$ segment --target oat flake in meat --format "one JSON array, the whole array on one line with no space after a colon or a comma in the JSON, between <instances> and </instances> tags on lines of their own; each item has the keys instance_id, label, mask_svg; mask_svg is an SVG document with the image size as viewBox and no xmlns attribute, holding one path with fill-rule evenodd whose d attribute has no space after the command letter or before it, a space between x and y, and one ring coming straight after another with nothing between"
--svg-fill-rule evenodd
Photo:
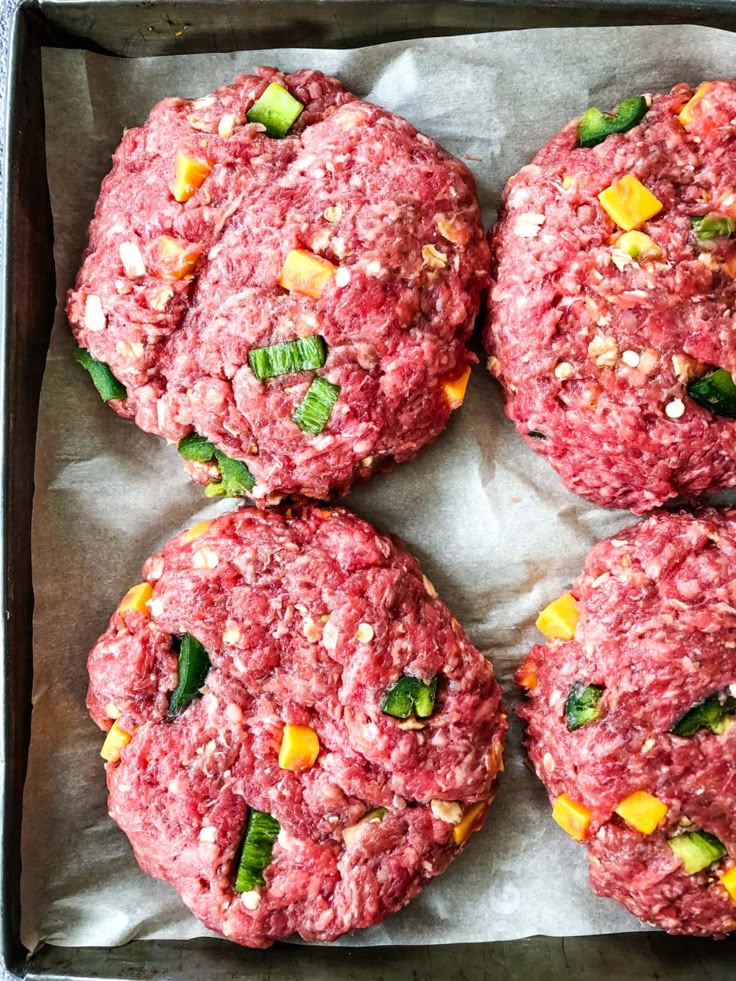
<instances>
[{"instance_id":1,"label":"oat flake in meat","mask_svg":"<svg viewBox=\"0 0 736 981\"><path fill-rule=\"evenodd\" d=\"M730 373L736 369L736 128L736 81L705 82L696 91L679 84L668 94L624 100L613 117L591 110L563 130L507 184L492 239L494 270L485 340L490 369L503 384L508 414L527 443L550 461L568 487L602 505L646 511L671 498L736 485L736 390Z\"/></svg>"},{"instance_id":2,"label":"oat flake in meat","mask_svg":"<svg viewBox=\"0 0 736 981\"><path fill-rule=\"evenodd\" d=\"M564 829L588 848L591 886L596 894L615 899L643 921L675 934L720 937L736 929L736 584L736 510L707 509L693 514L659 512L594 547L571 591L542 611L537 626L551 639L531 650L516 675L528 695L518 713L526 720L528 753L553 802L553 816Z\"/></svg>"},{"instance_id":3,"label":"oat flake in meat","mask_svg":"<svg viewBox=\"0 0 736 981\"><path fill-rule=\"evenodd\" d=\"M305 939L327 941L353 929L373 925L406 904L459 853L483 821L501 768L506 719L491 665L475 649L403 545L346 511L308 508L283 513L246 508L197 525L173 539L144 565L145 581L128 593L89 656L88 707L95 721L108 732L104 745L111 815L127 835L142 869L175 885L187 905L210 928L239 943L261 948L297 932Z\"/></svg>"},{"instance_id":4,"label":"oat flake in meat","mask_svg":"<svg viewBox=\"0 0 736 981\"><path fill-rule=\"evenodd\" d=\"M67 307L73 333L103 375L100 392L119 414L179 445L194 480L208 484L208 493L247 493L260 503L271 503L288 494L323 497L396 462L407 460L444 428L451 411L462 402L473 356L466 346L488 277L488 258L474 181L467 168L403 119L347 93L337 80L308 69L288 76L264 67L201 99L165 99L154 108L143 127L127 130L103 185L89 233L89 247Z\"/></svg>"}]
</instances>

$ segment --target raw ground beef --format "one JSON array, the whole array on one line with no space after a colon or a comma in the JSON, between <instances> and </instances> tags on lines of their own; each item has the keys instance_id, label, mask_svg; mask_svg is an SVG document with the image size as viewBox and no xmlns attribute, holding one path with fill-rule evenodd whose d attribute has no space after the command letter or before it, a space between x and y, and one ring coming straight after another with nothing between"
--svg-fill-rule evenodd
<instances>
[{"instance_id":1,"label":"raw ground beef","mask_svg":"<svg viewBox=\"0 0 736 981\"><path fill-rule=\"evenodd\" d=\"M443 389L475 360L466 346L488 278L488 254L473 177L465 166L403 119L346 93L337 80L308 69L286 76L264 67L201 99L166 99L154 107L144 127L127 130L103 185L89 233L89 247L66 309L75 337L127 387L127 398L110 404L145 430L176 441L196 430L228 456L246 462L256 482L251 494L258 503L273 503L285 495L327 496L332 489L343 493L354 480L412 457L442 430L459 401ZM317 436L304 433L291 419L316 373L308 370L259 381L248 364L248 350L316 334L328 345L327 361L317 373L342 388L325 430ZM271 139L244 115L272 80L286 87L306 107L284 139ZM278 286L284 258L293 249L308 250L333 263L337 270L318 300ZM199 190L185 203L176 202L171 189L179 150L213 164ZM190 276L171 278L170 238L194 265ZM202 464L188 465L194 479L204 484L218 472Z\"/></svg>"},{"instance_id":2,"label":"raw ground beef","mask_svg":"<svg viewBox=\"0 0 736 981\"><path fill-rule=\"evenodd\" d=\"M110 813L129 838L142 869L175 885L187 905L207 926L240 943L262 948L295 932L310 940L330 940L355 928L369 926L406 904L461 851L452 830L476 802L491 801L502 762L506 720L491 665L477 652L403 545L346 511L309 508L281 513L244 508L177 536L144 565L144 575L154 590L146 612L115 612L108 629L90 653L88 707L96 723L107 730L114 721L133 737L117 762L107 763ZM260 894L234 892L235 863L250 807L273 815L282 825ZM207 649L211 663L201 695L178 715L168 717L169 697L177 682L178 662L171 641L191 632ZM430 718L399 720L381 712L387 688L406 672L427 682L438 675L437 702ZM280 768L278 758L284 723L309 726L318 733L320 751L315 765L301 773ZM388 809L381 821L357 823L376 806Z\"/></svg>"},{"instance_id":3,"label":"raw ground beef","mask_svg":"<svg viewBox=\"0 0 736 981\"><path fill-rule=\"evenodd\" d=\"M516 675L521 684L537 678L518 714L527 722L526 742L531 759L553 802L563 792L593 811L585 843L589 852L591 885L598 895L616 899L640 919L674 933L720 936L736 928L736 905L718 878L736 863L736 724L719 735L706 728L687 738L671 734L668 729L697 703L714 692L736 693L736 511L708 509L695 514L659 512L594 547L572 589L581 615L572 641L551 640L532 649ZM688 876L665 840L686 830L703 830L721 839L729 854L707 870ZM637 832L613 812L620 802L637 790L645 790L667 805L668 812L652 835ZM565 703L575 681L603 686L600 718L570 732L564 720Z\"/></svg>"},{"instance_id":4,"label":"raw ground beef","mask_svg":"<svg viewBox=\"0 0 736 981\"><path fill-rule=\"evenodd\" d=\"M736 243L733 237L697 242L689 218L715 212L736 218L736 81L720 81L703 97L695 120L685 128L678 120L678 112L694 93L686 84L676 86L669 95L654 95L642 123L591 148L577 148L577 120L571 123L507 184L492 240L494 262L491 301L484 335L490 370L503 384L507 412L530 447L548 458L568 487L602 505L628 507L640 514L673 497L736 485L736 421L714 415L687 396L687 382L714 366L736 371ZM640 227L664 252L659 258L635 260L615 247L620 231L602 208L596 195L628 173L637 177L664 206L660 212Z\"/></svg>"}]
</instances>

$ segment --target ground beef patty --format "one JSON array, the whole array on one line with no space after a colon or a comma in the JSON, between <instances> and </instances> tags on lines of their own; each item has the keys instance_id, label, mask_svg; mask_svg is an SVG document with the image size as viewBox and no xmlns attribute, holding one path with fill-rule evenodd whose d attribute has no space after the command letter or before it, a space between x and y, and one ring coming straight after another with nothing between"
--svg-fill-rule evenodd
<instances>
[{"instance_id":1,"label":"ground beef patty","mask_svg":"<svg viewBox=\"0 0 736 981\"><path fill-rule=\"evenodd\" d=\"M249 473L240 489L259 502L273 503L284 495L301 494L321 498L397 461L407 460L444 428L451 410L461 404L472 355L466 346L488 277L488 255L474 181L468 169L403 119L346 93L337 80L309 69L287 76L263 67L202 99L165 99L153 109L144 127L127 130L103 185L89 233L89 248L66 307L75 338L125 386L127 397L108 396L114 409L146 430L176 442L196 431L227 457L246 463ZM246 115L273 82L283 87L305 107L283 139L272 138ZM261 377L263 365L252 366L253 351L306 338L313 347L305 369L293 364L282 350L281 374ZM292 418L317 377L323 380L309 398L337 399L321 424ZM200 455L189 466L195 481L219 481L218 460Z\"/></svg>"},{"instance_id":2,"label":"ground beef patty","mask_svg":"<svg viewBox=\"0 0 736 981\"><path fill-rule=\"evenodd\" d=\"M493 234L494 280L485 335L490 370L503 384L507 411L530 447L548 458L569 488L604 506L625 506L640 514L673 497L736 485L736 422L736 391L728 373L736 369L736 243L733 234L736 224L736 81L704 83L695 93L686 85L677 85L670 94L646 97L640 111L629 112L629 122L641 116L639 123L592 146L578 146L578 120L570 124L507 184ZM696 397L693 381L708 374L700 388L721 388L721 398ZM715 387L710 372L715 368L726 369ZM618 122L610 119L597 120L604 131ZM621 108L619 124L635 102Z\"/></svg>"},{"instance_id":3,"label":"ground beef patty","mask_svg":"<svg viewBox=\"0 0 736 981\"><path fill-rule=\"evenodd\" d=\"M720 936L736 928L736 725L736 531L736 510L707 510L695 514L659 512L594 547L572 591L542 612L537 626L554 639L531 650L516 676L528 692L519 714L526 720L528 753L554 804L555 819L589 849L591 885L596 894L616 899L642 920L673 933Z\"/></svg>"},{"instance_id":4,"label":"ground beef patty","mask_svg":"<svg viewBox=\"0 0 736 981\"><path fill-rule=\"evenodd\" d=\"M129 592L90 655L88 707L96 723L109 730L105 745L110 814L128 836L142 869L173 884L192 911L209 927L238 942L260 948L296 932L308 940L330 940L355 928L373 925L408 902L461 851L471 832L481 825L501 770L506 721L492 666L476 650L404 546L348 512L313 508L281 513L248 508L200 524L176 537L144 565L145 583ZM180 697L193 637L203 648L203 669ZM254 822L272 832L265 849L248 845L246 828ZM247 880L236 890L244 833Z\"/></svg>"}]
</instances>

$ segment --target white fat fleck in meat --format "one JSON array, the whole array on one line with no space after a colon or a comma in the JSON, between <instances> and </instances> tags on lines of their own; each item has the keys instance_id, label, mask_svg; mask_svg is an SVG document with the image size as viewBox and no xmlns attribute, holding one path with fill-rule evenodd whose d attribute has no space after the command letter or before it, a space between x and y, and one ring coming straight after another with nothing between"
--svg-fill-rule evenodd
<instances>
[{"instance_id":1,"label":"white fat fleck in meat","mask_svg":"<svg viewBox=\"0 0 736 981\"><path fill-rule=\"evenodd\" d=\"M304 618L303 631L305 638L311 643L315 643L319 641L320 637L320 632L319 628L311 616L308 616Z\"/></svg>"},{"instance_id":2,"label":"white fat fleck in meat","mask_svg":"<svg viewBox=\"0 0 736 981\"><path fill-rule=\"evenodd\" d=\"M159 618L163 614L164 606L163 601L158 597L153 597L148 604L150 613L153 618Z\"/></svg>"},{"instance_id":3,"label":"white fat fleck in meat","mask_svg":"<svg viewBox=\"0 0 736 981\"><path fill-rule=\"evenodd\" d=\"M118 719L122 715L122 711L120 709L114 702L108 702L105 708L105 712L108 718L113 719Z\"/></svg>"},{"instance_id":4,"label":"white fat fleck in meat","mask_svg":"<svg viewBox=\"0 0 736 981\"><path fill-rule=\"evenodd\" d=\"M336 271L334 279L335 285L339 288L343 288L349 284L351 277L349 268L341 267Z\"/></svg>"},{"instance_id":5,"label":"white fat fleck in meat","mask_svg":"<svg viewBox=\"0 0 736 981\"><path fill-rule=\"evenodd\" d=\"M142 343L135 341L131 342L121 341L123 340L116 342L116 351L122 357L129 359L139 359L144 354L144 347Z\"/></svg>"},{"instance_id":6,"label":"white fat fleck in meat","mask_svg":"<svg viewBox=\"0 0 736 981\"><path fill-rule=\"evenodd\" d=\"M634 264L633 258L627 253L614 247L611 251L611 259L613 263L619 271L623 271L628 265Z\"/></svg>"},{"instance_id":7,"label":"white fat fleck in meat","mask_svg":"<svg viewBox=\"0 0 736 981\"><path fill-rule=\"evenodd\" d=\"M596 365L600 367L614 367L618 359L618 345L615 338L609 335L598 334L593 337L588 346L588 356L595 361Z\"/></svg>"},{"instance_id":8,"label":"white fat fleck in meat","mask_svg":"<svg viewBox=\"0 0 736 981\"><path fill-rule=\"evenodd\" d=\"M146 269L143 257L139 248L134 242L126 241L119 246L119 255L127 276L130 278L139 278L145 275Z\"/></svg>"},{"instance_id":9,"label":"white fat fleck in meat","mask_svg":"<svg viewBox=\"0 0 736 981\"><path fill-rule=\"evenodd\" d=\"M362 643L369 643L373 640L374 634L374 629L369 623L361 623L358 628L356 634L357 639Z\"/></svg>"},{"instance_id":10,"label":"white fat fleck in meat","mask_svg":"<svg viewBox=\"0 0 736 981\"><path fill-rule=\"evenodd\" d=\"M366 264L365 269L366 274L372 277L380 277L385 270L379 260L371 260Z\"/></svg>"},{"instance_id":11,"label":"white fat fleck in meat","mask_svg":"<svg viewBox=\"0 0 736 981\"><path fill-rule=\"evenodd\" d=\"M396 724L398 728L404 731L412 731L421 730L426 727L427 723L415 718L411 717L404 720L398 721Z\"/></svg>"},{"instance_id":12,"label":"white fat fleck in meat","mask_svg":"<svg viewBox=\"0 0 736 981\"><path fill-rule=\"evenodd\" d=\"M573 376L574 372L574 368L571 363L563 361L557 364L554 370L555 377L560 380L566 380Z\"/></svg>"},{"instance_id":13,"label":"white fat fleck in meat","mask_svg":"<svg viewBox=\"0 0 736 981\"><path fill-rule=\"evenodd\" d=\"M693 377L694 371L694 363L687 355L676 353L671 356L673 370L679 381L684 384L688 382Z\"/></svg>"},{"instance_id":14,"label":"white fat fleck in meat","mask_svg":"<svg viewBox=\"0 0 736 981\"><path fill-rule=\"evenodd\" d=\"M438 596L437 592L435 588L431 582L427 577L423 575L422 577L424 588L426 592L430 597L434 599Z\"/></svg>"},{"instance_id":15,"label":"white fat fleck in meat","mask_svg":"<svg viewBox=\"0 0 736 981\"><path fill-rule=\"evenodd\" d=\"M216 568L219 563L219 558L217 553L213 550L209 548L204 547L197 550L194 554L192 562L194 568L206 568L211 570Z\"/></svg>"},{"instance_id":16,"label":"white fat fleck in meat","mask_svg":"<svg viewBox=\"0 0 736 981\"><path fill-rule=\"evenodd\" d=\"M229 113L223 115L220 119L218 125L218 135L222 138L229 138L233 133L236 127L240 123L238 118L235 114Z\"/></svg>"},{"instance_id":17,"label":"white fat fleck in meat","mask_svg":"<svg viewBox=\"0 0 736 981\"><path fill-rule=\"evenodd\" d=\"M375 540L378 549L384 557L388 558L391 553L391 546L389 542L378 535Z\"/></svg>"},{"instance_id":18,"label":"white fat fleck in meat","mask_svg":"<svg viewBox=\"0 0 736 981\"><path fill-rule=\"evenodd\" d=\"M236 724L240 723L244 717L241 708L235 703L229 703L226 707L225 712L225 716L229 722Z\"/></svg>"},{"instance_id":19,"label":"white fat fleck in meat","mask_svg":"<svg viewBox=\"0 0 736 981\"><path fill-rule=\"evenodd\" d=\"M163 286L153 290L148 296L149 307L158 312L163 312L166 308L170 300L174 294L174 290L170 287Z\"/></svg>"},{"instance_id":20,"label":"white fat fleck in meat","mask_svg":"<svg viewBox=\"0 0 736 981\"><path fill-rule=\"evenodd\" d=\"M213 826L203 826L199 833L199 840L203 842L214 843L217 838L217 829Z\"/></svg>"},{"instance_id":21,"label":"white fat fleck in meat","mask_svg":"<svg viewBox=\"0 0 736 981\"><path fill-rule=\"evenodd\" d=\"M665 414L671 419L680 419L685 413L685 405L682 399L676 397L666 404L665 409Z\"/></svg>"},{"instance_id":22,"label":"white fat fleck in meat","mask_svg":"<svg viewBox=\"0 0 736 981\"><path fill-rule=\"evenodd\" d=\"M640 361L640 356L637 352L627 348L621 355L621 359L628 367L637 368Z\"/></svg>"},{"instance_id":23,"label":"white fat fleck in meat","mask_svg":"<svg viewBox=\"0 0 736 981\"><path fill-rule=\"evenodd\" d=\"M224 643L230 646L237 645L241 638L241 631L238 625L234 623L228 623L222 635L222 639Z\"/></svg>"},{"instance_id":24,"label":"white fat fleck in meat","mask_svg":"<svg viewBox=\"0 0 736 981\"><path fill-rule=\"evenodd\" d=\"M328 206L325 210L323 214L325 220L333 224L339 222L342 217L342 208L339 206Z\"/></svg>"},{"instance_id":25,"label":"white fat fleck in meat","mask_svg":"<svg viewBox=\"0 0 736 981\"><path fill-rule=\"evenodd\" d=\"M462 807L456 802L433 799L430 806L433 814L437 819L454 825L459 823L462 818Z\"/></svg>"},{"instance_id":26,"label":"white fat fleck in meat","mask_svg":"<svg viewBox=\"0 0 736 981\"><path fill-rule=\"evenodd\" d=\"M542 764L544 768L547 773L552 773L555 769L555 763L554 759L550 753L546 752L543 756L542 760Z\"/></svg>"},{"instance_id":27,"label":"white fat fleck in meat","mask_svg":"<svg viewBox=\"0 0 736 981\"><path fill-rule=\"evenodd\" d=\"M247 910L254 911L259 907L261 902L261 894L259 890L256 889L247 891L240 894L241 901Z\"/></svg>"},{"instance_id":28,"label":"white fat fleck in meat","mask_svg":"<svg viewBox=\"0 0 736 981\"><path fill-rule=\"evenodd\" d=\"M339 631L337 627L328 620L324 626L322 634L322 642L327 650L335 650L337 644Z\"/></svg>"},{"instance_id":29,"label":"white fat fleck in meat","mask_svg":"<svg viewBox=\"0 0 736 981\"><path fill-rule=\"evenodd\" d=\"M332 251L340 258L344 258L347 252L347 248L345 240L341 236L337 236L332 239Z\"/></svg>"},{"instance_id":30,"label":"white fat fleck in meat","mask_svg":"<svg viewBox=\"0 0 736 981\"><path fill-rule=\"evenodd\" d=\"M100 297L95 294L90 294L87 298L85 304L85 326L88 331L93 332L99 332L105 329L106 323L106 318Z\"/></svg>"},{"instance_id":31,"label":"white fat fleck in meat","mask_svg":"<svg viewBox=\"0 0 736 981\"><path fill-rule=\"evenodd\" d=\"M513 227L513 231L517 236L531 238L535 237L539 234L540 230L546 219L543 214L535 213L524 213L516 217Z\"/></svg>"}]
</instances>

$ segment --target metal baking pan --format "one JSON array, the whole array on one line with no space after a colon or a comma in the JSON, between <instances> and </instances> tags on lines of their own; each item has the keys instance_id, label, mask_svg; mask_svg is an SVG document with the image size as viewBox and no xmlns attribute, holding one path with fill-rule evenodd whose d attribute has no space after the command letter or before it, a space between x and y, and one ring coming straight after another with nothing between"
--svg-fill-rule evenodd
<instances>
[{"instance_id":1,"label":"metal baking pan","mask_svg":"<svg viewBox=\"0 0 736 981\"><path fill-rule=\"evenodd\" d=\"M0 501L3 617L0 633L4 671L0 694L0 802L2 829L0 856L0 973L31 979L219 979L245 977L258 981L316 981L331 977L346 981L479 979L555 981L559 979L651 979L719 981L734 977L733 943L675 938L655 933L442 946L351 949L278 945L267 951L249 951L223 941L135 942L115 949L45 947L28 959L19 939L21 801L30 732L32 663L32 593L30 543L35 434L40 387L54 310L54 275L51 214L46 177L41 62L41 46L81 48L123 57L289 46L347 47L418 37L538 27L690 22L736 31L735 0L598 0L358 0L23 0L12 13L6 113L7 150L3 189L2 274L0 278L0 396Z\"/></svg>"}]
</instances>

